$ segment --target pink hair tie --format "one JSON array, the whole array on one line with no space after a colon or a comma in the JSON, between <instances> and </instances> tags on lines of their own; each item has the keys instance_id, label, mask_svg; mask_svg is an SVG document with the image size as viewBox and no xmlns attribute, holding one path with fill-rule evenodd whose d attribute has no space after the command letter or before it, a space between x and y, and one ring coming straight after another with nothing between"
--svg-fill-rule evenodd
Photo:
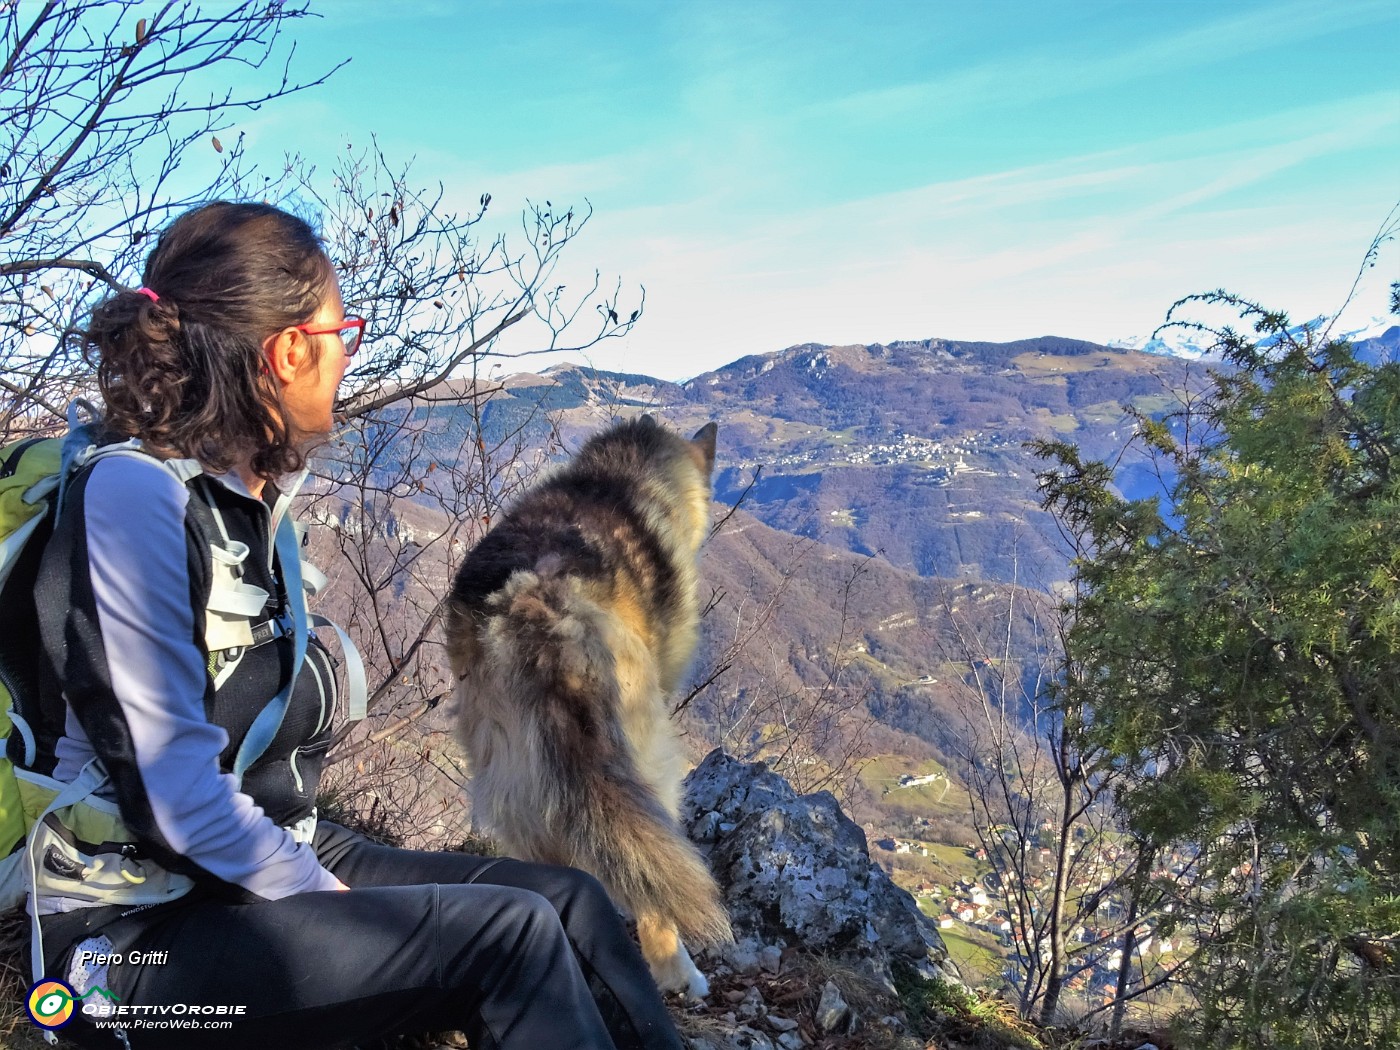
<instances>
[{"instance_id":1,"label":"pink hair tie","mask_svg":"<svg viewBox=\"0 0 1400 1050\"><path fill-rule=\"evenodd\" d=\"M153 302L158 302L160 297L152 290L144 286L137 289L137 293L146 296Z\"/></svg>"}]
</instances>

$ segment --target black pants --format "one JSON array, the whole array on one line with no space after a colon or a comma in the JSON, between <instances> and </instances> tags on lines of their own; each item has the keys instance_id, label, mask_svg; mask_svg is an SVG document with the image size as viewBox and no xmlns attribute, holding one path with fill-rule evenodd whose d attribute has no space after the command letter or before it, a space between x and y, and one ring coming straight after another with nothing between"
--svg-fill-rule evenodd
<instances>
[{"instance_id":1,"label":"black pants","mask_svg":"<svg viewBox=\"0 0 1400 1050\"><path fill-rule=\"evenodd\" d=\"M132 1050L216 1047L311 1048L352 1045L395 1034L462 1029L475 1050L677 1050L681 1044L655 985L612 903L595 879L574 869L452 853L414 852L376 845L340 827L322 822L314 842L324 865L352 889L348 892L319 892L251 904L232 904L199 895L125 916L116 908L90 909L44 920L48 974L64 980L75 942L104 933L126 960L135 952L158 961L111 966L107 986L124 1004L145 1007L183 1005L246 1007L227 1030L146 1027L129 1022L126 1029ZM61 1034L88 1047L116 1047L115 1037L76 1018Z\"/></svg>"}]
</instances>

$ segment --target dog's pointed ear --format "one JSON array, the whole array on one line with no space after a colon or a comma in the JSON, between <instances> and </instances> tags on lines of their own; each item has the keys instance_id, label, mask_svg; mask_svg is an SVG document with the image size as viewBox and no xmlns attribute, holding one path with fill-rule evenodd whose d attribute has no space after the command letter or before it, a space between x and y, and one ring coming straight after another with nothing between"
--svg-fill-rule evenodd
<instances>
[{"instance_id":1,"label":"dog's pointed ear","mask_svg":"<svg viewBox=\"0 0 1400 1050\"><path fill-rule=\"evenodd\" d=\"M717 423L711 422L702 427L691 439L691 444L699 451L704 470L708 477L713 471L716 454Z\"/></svg>"}]
</instances>

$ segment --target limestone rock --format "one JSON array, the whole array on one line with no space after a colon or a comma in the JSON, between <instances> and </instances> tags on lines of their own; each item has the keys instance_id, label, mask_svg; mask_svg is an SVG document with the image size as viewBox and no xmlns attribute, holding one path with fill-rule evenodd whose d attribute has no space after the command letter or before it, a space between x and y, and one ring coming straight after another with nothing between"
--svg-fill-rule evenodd
<instances>
[{"instance_id":1,"label":"limestone rock","mask_svg":"<svg viewBox=\"0 0 1400 1050\"><path fill-rule=\"evenodd\" d=\"M766 947L756 936L736 936L734 943L722 946L716 951L720 958L736 973L743 975L757 974L762 967L761 953Z\"/></svg>"},{"instance_id":2,"label":"limestone rock","mask_svg":"<svg viewBox=\"0 0 1400 1050\"><path fill-rule=\"evenodd\" d=\"M737 1006L738 1015L749 1020L755 1019L762 1014L766 1013L766 1008L761 994L756 987L751 987Z\"/></svg>"},{"instance_id":3,"label":"limestone rock","mask_svg":"<svg viewBox=\"0 0 1400 1050\"><path fill-rule=\"evenodd\" d=\"M777 974L781 971L782 961L782 954L781 949L774 945L768 945L759 951L759 962L762 968L772 974Z\"/></svg>"},{"instance_id":4,"label":"limestone rock","mask_svg":"<svg viewBox=\"0 0 1400 1050\"><path fill-rule=\"evenodd\" d=\"M819 1004L814 1018L820 1031L827 1034L844 1032L848 1029L853 1018L850 1007L844 1000L833 982L829 981L824 986Z\"/></svg>"},{"instance_id":5,"label":"limestone rock","mask_svg":"<svg viewBox=\"0 0 1400 1050\"><path fill-rule=\"evenodd\" d=\"M921 913L911 895L898 887L871 861L864 831L843 813L834 797L826 791L800 797L785 780L760 763L745 764L716 749L686 779L681 819L691 838L705 851L725 896L737 937L767 945L794 947L865 962L872 974L888 982L890 960L904 959L926 973L962 983L933 922Z\"/></svg>"},{"instance_id":6,"label":"limestone rock","mask_svg":"<svg viewBox=\"0 0 1400 1050\"><path fill-rule=\"evenodd\" d=\"M714 1050L775 1050L774 1045L767 1035L747 1026L740 1026L732 1033L728 1033L723 1037L724 1041L718 1044L714 1044Z\"/></svg>"}]
</instances>

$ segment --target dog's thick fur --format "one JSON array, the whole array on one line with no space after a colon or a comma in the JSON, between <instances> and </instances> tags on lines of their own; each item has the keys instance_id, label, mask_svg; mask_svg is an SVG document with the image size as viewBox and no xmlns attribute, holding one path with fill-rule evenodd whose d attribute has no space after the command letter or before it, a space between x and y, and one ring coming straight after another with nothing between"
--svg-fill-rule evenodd
<instances>
[{"instance_id":1,"label":"dog's thick fur","mask_svg":"<svg viewBox=\"0 0 1400 1050\"><path fill-rule=\"evenodd\" d=\"M661 988L702 996L709 990L680 940L702 947L731 939L728 917L706 863L677 827L682 756L669 719L669 701L691 659L698 633L697 556L708 529L716 428L709 424L688 441L644 416L593 436L566 466L527 492L471 553L459 571L448 607L445 637L459 683L459 734L472 768L474 814L514 857L580 867L594 874L637 921L643 952Z\"/></svg>"}]
</instances>

